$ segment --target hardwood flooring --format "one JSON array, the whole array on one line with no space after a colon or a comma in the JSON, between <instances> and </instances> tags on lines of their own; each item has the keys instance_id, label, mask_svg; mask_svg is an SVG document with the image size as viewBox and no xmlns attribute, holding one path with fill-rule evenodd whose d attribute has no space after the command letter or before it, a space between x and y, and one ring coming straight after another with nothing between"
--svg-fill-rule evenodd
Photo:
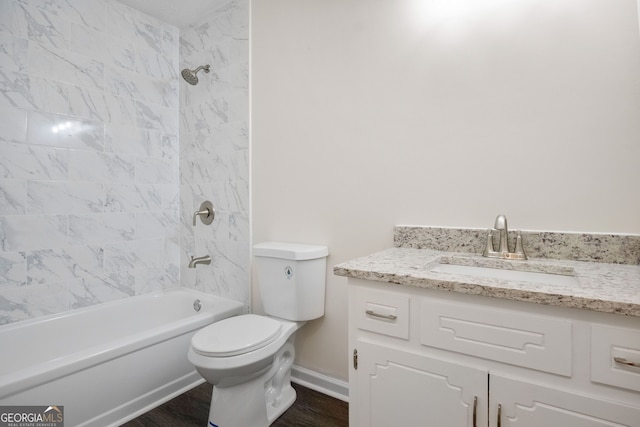
<instances>
[{"instance_id":1,"label":"hardwood flooring","mask_svg":"<svg viewBox=\"0 0 640 427\"><path fill-rule=\"evenodd\" d=\"M205 383L183 394L123 425L123 427L206 427L212 388L210 384ZM348 407L347 403L301 386L296 384L292 384L297 393L297 399L293 406L273 423L271 427L348 427ZM236 427L253 427L251 426L232 426Z\"/></svg>"}]
</instances>

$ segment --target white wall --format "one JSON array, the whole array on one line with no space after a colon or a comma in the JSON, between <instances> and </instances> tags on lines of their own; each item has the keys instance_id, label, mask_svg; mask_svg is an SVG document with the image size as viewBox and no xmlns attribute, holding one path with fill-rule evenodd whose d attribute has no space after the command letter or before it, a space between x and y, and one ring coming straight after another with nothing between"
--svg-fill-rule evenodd
<instances>
[{"instance_id":1,"label":"white wall","mask_svg":"<svg viewBox=\"0 0 640 427\"><path fill-rule=\"evenodd\" d=\"M326 316L305 326L297 343L297 364L343 379L347 379L347 325L346 280L330 274L333 264L391 246L394 224L411 224L462 227L491 227L498 212L506 214L513 229L640 233L640 43L636 0L532 0L517 2L502 0L397 0L274 0L252 2L252 197L254 242L268 239L329 244L330 250Z\"/></svg>"},{"instance_id":2,"label":"white wall","mask_svg":"<svg viewBox=\"0 0 640 427\"><path fill-rule=\"evenodd\" d=\"M2 0L0 4L0 324L128 297L179 284L178 173L178 29L111 0L58 1Z\"/></svg>"}]
</instances>

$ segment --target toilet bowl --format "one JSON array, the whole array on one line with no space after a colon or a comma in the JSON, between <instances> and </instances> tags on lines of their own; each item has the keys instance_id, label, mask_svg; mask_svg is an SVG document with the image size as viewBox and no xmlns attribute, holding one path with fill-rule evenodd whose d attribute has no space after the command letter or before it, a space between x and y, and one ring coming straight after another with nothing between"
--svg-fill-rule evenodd
<instances>
[{"instance_id":1,"label":"toilet bowl","mask_svg":"<svg viewBox=\"0 0 640 427\"><path fill-rule=\"evenodd\" d=\"M294 402L296 395L290 384L289 374L295 355L293 344L293 335L305 322L294 322L249 314L226 319L208 326L194 335L188 357L205 380L215 386L209 417L210 422L220 427L227 425L268 426Z\"/></svg>"},{"instance_id":2,"label":"toilet bowl","mask_svg":"<svg viewBox=\"0 0 640 427\"><path fill-rule=\"evenodd\" d=\"M254 254L258 261L257 274L262 295L266 291L273 293L264 302L265 315L248 314L225 319L208 326L197 332L192 339L188 357L202 377L214 386L209 416L208 427L268 426L294 403L296 394L290 383L290 372L295 356L294 341L295 333L308 320L322 316L324 312L324 290L327 248L322 246L269 242L254 246ZM273 292L281 293L274 296Z\"/></svg>"}]
</instances>

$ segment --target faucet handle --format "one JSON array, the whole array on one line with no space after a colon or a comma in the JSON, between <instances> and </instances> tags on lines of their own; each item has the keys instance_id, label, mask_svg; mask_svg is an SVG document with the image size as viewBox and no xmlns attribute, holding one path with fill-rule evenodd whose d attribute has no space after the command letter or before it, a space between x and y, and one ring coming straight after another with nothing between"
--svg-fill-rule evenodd
<instances>
[{"instance_id":1,"label":"faucet handle","mask_svg":"<svg viewBox=\"0 0 640 427\"><path fill-rule=\"evenodd\" d=\"M493 240L493 233L491 229L488 229L487 239L485 247L483 254L485 257L489 255L489 253L496 252L494 251Z\"/></svg>"},{"instance_id":2,"label":"faucet handle","mask_svg":"<svg viewBox=\"0 0 640 427\"><path fill-rule=\"evenodd\" d=\"M523 240L520 231L517 231L515 254L521 255L523 257L520 259L527 259L526 255L523 248Z\"/></svg>"}]
</instances>

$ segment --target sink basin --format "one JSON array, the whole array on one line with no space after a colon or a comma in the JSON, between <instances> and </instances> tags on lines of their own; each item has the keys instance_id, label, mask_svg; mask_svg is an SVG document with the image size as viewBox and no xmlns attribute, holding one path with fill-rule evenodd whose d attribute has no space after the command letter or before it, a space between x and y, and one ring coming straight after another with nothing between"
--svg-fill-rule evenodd
<instances>
[{"instance_id":1,"label":"sink basin","mask_svg":"<svg viewBox=\"0 0 640 427\"><path fill-rule=\"evenodd\" d=\"M494 268L472 265L462 265L446 263L438 263L429 270L434 272L497 279L502 280L523 282L561 286L575 286L580 284L572 269L561 273L550 273L538 271L528 271L509 269Z\"/></svg>"}]
</instances>

